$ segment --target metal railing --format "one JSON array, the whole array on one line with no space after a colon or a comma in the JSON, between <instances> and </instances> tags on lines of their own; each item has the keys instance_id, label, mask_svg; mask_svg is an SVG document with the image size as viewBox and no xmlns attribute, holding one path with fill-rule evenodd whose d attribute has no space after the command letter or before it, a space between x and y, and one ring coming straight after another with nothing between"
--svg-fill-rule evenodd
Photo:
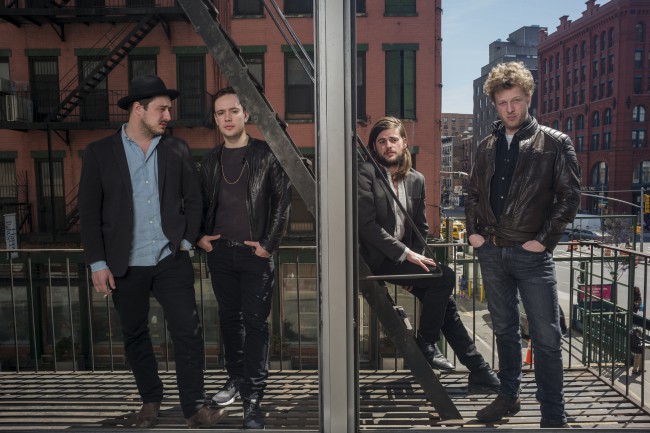
<instances>
[{"instance_id":1,"label":"metal railing","mask_svg":"<svg viewBox=\"0 0 650 433\"><path fill-rule=\"evenodd\" d=\"M90 276L81 250L17 250L19 257L13 258L7 253L16 251L0 250L0 369L13 371L72 370L126 370L119 319L109 299L99 295L91 287ZM567 317L571 329L565 339L565 367L591 367L613 383L630 374L629 333L635 327L649 329L646 311L631 314L633 285L641 286L643 299L647 299L648 262L650 255L624 248L585 241L559 244L554 259L559 264L568 265L570 306ZM316 248L312 245L300 246L283 246L276 256L276 289L271 317L271 368L285 370L318 369L318 296L316 286ZM486 301L478 262L467 242L431 243L438 260L452 267L460 279L454 293L468 330L475 338L485 326ZM368 305L360 297L359 308L359 361L362 368L399 369L407 367L392 343L384 334ZM217 317L217 307L204 254L198 252L193 259L197 302L201 311L206 349L205 366L209 369L223 368L223 354ZM161 306L152 298L150 317L151 336L162 369L174 368L173 347L167 331ZM394 285L388 285L391 296L406 312L417 330L420 306L411 294ZM492 345L491 354L483 353L494 365L498 365L494 336L491 332L481 337ZM442 348L451 360L453 354L442 344Z\"/></svg>"}]
</instances>

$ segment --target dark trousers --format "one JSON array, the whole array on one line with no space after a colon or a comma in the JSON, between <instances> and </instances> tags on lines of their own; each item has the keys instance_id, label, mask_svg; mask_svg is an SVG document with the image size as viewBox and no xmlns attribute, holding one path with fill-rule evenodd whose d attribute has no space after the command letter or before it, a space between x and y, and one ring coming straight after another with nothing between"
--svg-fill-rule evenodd
<instances>
[{"instance_id":1,"label":"dark trousers","mask_svg":"<svg viewBox=\"0 0 650 433\"><path fill-rule=\"evenodd\" d=\"M446 339L461 363L467 367L469 371L477 371L487 366L487 364L483 357L477 350L474 342L468 333L458 313L456 301L453 296L450 296L446 308L444 320L441 330Z\"/></svg>"},{"instance_id":2,"label":"dark trousers","mask_svg":"<svg viewBox=\"0 0 650 433\"><path fill-rule=\"evenodd\" d=\"M155 266L129 267L125 276L116 279L116 289L112 296L114 305L120 317L124 339L125 352L133 373L143 403L160 402L163 397L163 385L158 374L157 362L154 354L148 322L151 292L162 307L167 324L174 346L174 358L176 362L176 376L182 410L185 417L189 419L204 403L205 399L203 370L204 366L204 347L194 288L194 276L190 258L188 252L179 252L176 257L169 256L162 260Z\"/></svg>"},{"instance_id":3,"label":"dark trousers","mask_svg":"<svg viewBox=\"0 0 650 433\"><path fill-rule=\"evenodd\" d=\"M432 344L437 340L444 322L448 301L455 284L455 273L447 266L441 265L442 276L422 279L391 279L386 281L395 284L412 287L411 293L417 297L422 303L422 309L418 329L418 333L423 340ZM386 259L379 268L372 272L377 275L425 274L425 272L421 267L406 260L398 264Z\"/></svg>"},{"instance_id":4,"label":"dark trousers","mask_svg":"<svg viewBox=\"0 0 650 433\"><path fill-rule=\"evenodd\" d=\"M240 393L243 399L262 399L268 375L269 330L268 317L270 313L274 279L274 265L273 258L262 258L255 255L250 247L234 245L230 245L225 242L215 241L213 245L214 249L206 256L214 292L218 302L220 327L225 351L225 366L230 377L240 380Z\"/></svg>"}]
</instances>

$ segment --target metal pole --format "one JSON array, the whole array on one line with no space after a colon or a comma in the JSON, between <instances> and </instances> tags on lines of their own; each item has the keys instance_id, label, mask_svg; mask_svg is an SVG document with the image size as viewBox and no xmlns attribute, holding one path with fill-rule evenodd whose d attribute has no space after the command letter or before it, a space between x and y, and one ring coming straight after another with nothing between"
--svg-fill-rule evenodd
<instances>
[{"instance_id":1,"label":"metal pole","mask_svg":"<svg viewBox=\"0 0 650 433\"><path fill-rule=\"evenodd\" d=\"M644 250L644 223L645 201L645 188L641 186L641 204L639 212L640 235L640 251L643 252Z\"/></svg>"},{"instance_id":2,"label":"metal pole","mask_svg":"<svg viewBox=\"0 0 650 433\"><path fill-rule=\"evenodd\" d=\"M337 1L315 1L315 25L317 78L316 83L316 99L317 213L318 279L320 299L319 365L320 395L320 418L321 432L328 433L353 432L357 430L356 388L355 383L356 374L354 304L355 259L356 253L354 234L355 219L354 187L357 179L353 176L354 146L351 70L353 47L352 28L354 20L351 0Z\"/></svg>"}]
</instances>

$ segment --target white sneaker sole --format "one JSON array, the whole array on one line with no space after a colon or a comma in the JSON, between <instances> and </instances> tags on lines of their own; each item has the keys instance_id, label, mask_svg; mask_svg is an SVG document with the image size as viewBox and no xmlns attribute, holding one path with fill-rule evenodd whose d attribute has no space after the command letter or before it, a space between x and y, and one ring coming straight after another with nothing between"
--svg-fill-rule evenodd
<instances>
[{"instance_id":1,"label":"white sneaker sole","mask_svg":"<svg viewBox=\"0 0 650 433\"><path fill-rule=\"evenodd\" d=\"M213 397L212 402L218 406L222 407L225 406L231 405L240 394L237 392L231 399L225 402L217 402L215 399L215 397Z\"/></svg>"}]
</instances>

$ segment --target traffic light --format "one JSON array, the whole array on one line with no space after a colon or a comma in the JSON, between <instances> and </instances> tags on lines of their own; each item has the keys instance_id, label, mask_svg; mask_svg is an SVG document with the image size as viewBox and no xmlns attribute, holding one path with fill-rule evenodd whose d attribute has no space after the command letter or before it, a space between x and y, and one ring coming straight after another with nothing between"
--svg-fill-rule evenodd
<instances>
[{"instance_id":1,"label":"traffic light","mask_svg":"<svg viewBox=\"0 0 650 433\"><path fill-rule=\"evenodd\" d=\"M644 213L650 213L650 194L644 194Z\"/></svg>"}]
</instances>

